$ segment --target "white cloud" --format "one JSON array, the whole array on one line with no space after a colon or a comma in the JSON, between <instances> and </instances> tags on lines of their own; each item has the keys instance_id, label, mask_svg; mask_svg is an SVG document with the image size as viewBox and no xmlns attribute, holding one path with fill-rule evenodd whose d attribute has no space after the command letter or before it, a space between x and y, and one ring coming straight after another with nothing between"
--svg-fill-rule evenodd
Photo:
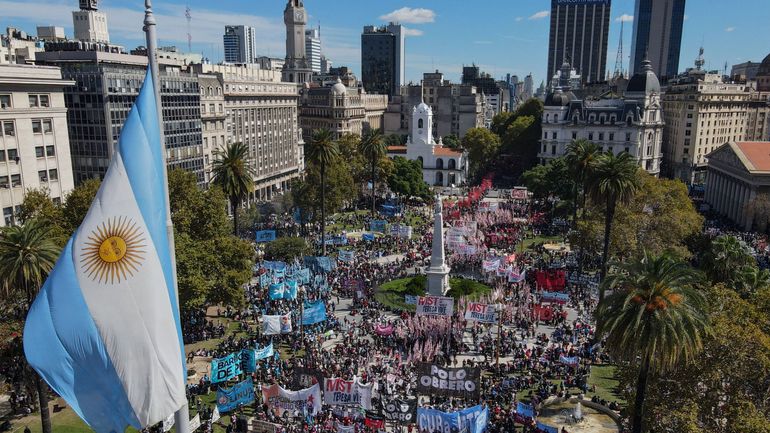
<instances>
[{"instance_id":1,"label":"white cloud","mask_svg":"<svg viewBox=\"0 0 770 433\"><path fill-rule=\"evenodd\" d=\"M634 16L633 15L623 14L623 15L616 17L615 21L618 22L631 22L634 20Z\"/></svg>"},{"instance_id":2,"label":"white cloud","mask_svg":"<svg viewBox=\"0 0 770 433\"><path fill-rule=\"evenodd\" d=\"M431 23L435 21L435 12L429 9L421 8L414 8L404 7L379 17L382 21L415 24Z\"/></svg>"},{"instance_id":3,"label":"white cloud","mask_svg":"<svg viewBox=\"0 0 770 433\"><path fill-rule=\"evenodd\" d=\"M516 16L515 21L519 22L523 20L525 18L521 17L517 17Z\"/></svg>"},{"instance_id":4,"label":"white cloud","mask_svg":"<svg viewBox=\"0 0 770 433\"><path fill-rule=\"evenodd\" d=\"M423 36L424 32L422 30L411 28L404 27L403 30L405 35L407 36L416 37Z\"/></svg>"},{"instance_id":5,"label":"white cloud","mask_svg":"<svg viewBox=\"0 0 770 433\"><path fill-rule=\"evenodd\" d=\"M489 45L493 44L493 42L488 40L477 40L473 42L473 43L477 45Z\"/></svg>"},{"instance_id":6,"label":"white cloud","mask_svg":"<svg viewBox=\"0 0 770 433\"><path fill-rule=\"evenodd\" d=\"M724 30L727 32L733 32L735 29L735 27L734 27L730 26L732 27L728 27Z\"/></svg>"},{"instance_id":7,"label":"white cloud","mask_svg":"<svg viewBox=\"0 0 770 433\"><path fill-rule=\"evenodd\" d=\"M549 17L550 16L550 12L546 10L544 10L536 13L529 17L529 20L537 20Z\"/></svg>"}]
</instances>

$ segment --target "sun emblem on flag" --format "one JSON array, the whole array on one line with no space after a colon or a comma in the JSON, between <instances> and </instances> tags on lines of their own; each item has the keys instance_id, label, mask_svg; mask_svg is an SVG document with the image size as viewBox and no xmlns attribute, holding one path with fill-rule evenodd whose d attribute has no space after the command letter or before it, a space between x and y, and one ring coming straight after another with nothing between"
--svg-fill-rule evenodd
<instances>
[{"instance_id":1,"label":"sun emblem on flag","mask_svg":"<svg viewBox=\"0 0 770 433\"><path fill-rule=\"evenodd\" d=\"M144 259L146 245L144 236L137 224L127 217L114 217L102 223L91 233L84 245L81 257L81 264L88 278L103 284L115 284L132 277L141 265Z\"/></svg>"}]
</instances>

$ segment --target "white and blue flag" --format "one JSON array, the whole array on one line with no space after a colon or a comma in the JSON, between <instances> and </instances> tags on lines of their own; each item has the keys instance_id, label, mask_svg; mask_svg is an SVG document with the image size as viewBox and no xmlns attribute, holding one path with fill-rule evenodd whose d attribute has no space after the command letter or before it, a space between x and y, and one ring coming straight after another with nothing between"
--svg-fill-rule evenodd
<instances>
[{"instance_id":1,"label":"white and blue flag","mask_svg":"<svg viewBox=\"0 0 770 433\"><path fill-rule=\"evenodd\" d=\"M70 239L29 312L24 331L24 349L28 361L54 390L98 433L124 432L127 426L142 428L162 421L186 403L185 390L186 368L172 264L166 227L166 196L157 107L153 89L152 74L148 73L140 93L122 129L118 147L94 201L82 224Z\"/></svg>"}]
</instances>

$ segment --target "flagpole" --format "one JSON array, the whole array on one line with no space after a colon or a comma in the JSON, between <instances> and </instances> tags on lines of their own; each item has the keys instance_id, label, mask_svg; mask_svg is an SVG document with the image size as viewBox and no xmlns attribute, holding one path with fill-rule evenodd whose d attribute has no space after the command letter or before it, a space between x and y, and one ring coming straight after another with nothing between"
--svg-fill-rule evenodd
<instances>
[{"instance_id":1,"label":"flagpole","mask_svg":"<svg viewBox=\"0 0 770 433\"><path fill-rule=\"evenodd\" d=\"M157 48L156 21L153 13L151 0L145 0L145 9L144 30L146 34L148 62L152 77L157 110L160 140L163 175L163 183L165 194L166 225L174 288L178 308L180 308L179 303L174 235L173 224L171 218L166 155L166 150L160 86L159 68L156 54ZM176 433L190 433L188 404L186 403L174 414ZM186 394L186 383L181 384Z\"/></svg>"}]
</instances>

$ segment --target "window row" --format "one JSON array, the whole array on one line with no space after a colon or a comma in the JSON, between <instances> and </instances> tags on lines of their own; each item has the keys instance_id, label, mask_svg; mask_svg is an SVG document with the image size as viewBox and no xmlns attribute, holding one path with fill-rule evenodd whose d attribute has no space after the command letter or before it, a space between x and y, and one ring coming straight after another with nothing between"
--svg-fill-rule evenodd
<instances>
[{"instance_id":1,"label":"window row","mask_svg":"<svg viewBox=\"0 0 770 433\"><path fill-rule=\"evenodd\" d=\"M50 95L46 94L29 94L28 97L29 108L46 108L50 107ZM0 108L6 109L7 108L12 108L12 99L10 94L2 94L0 97Z\"/></svg>"}]
</instances>

